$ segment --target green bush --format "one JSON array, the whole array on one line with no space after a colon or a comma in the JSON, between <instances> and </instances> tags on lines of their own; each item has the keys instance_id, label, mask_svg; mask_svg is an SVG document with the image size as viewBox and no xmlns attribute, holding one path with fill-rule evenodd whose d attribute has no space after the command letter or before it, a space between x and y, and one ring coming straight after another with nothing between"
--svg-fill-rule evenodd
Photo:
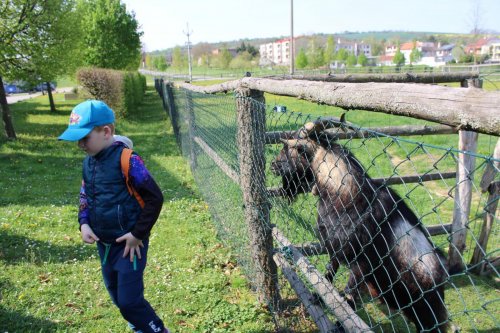
<instances>
[{"instance_id":1,"label":"green bush","mask_svg":"<svg viewBox=\"0 0 500 333\"><path fill-rule=\"evenodd\" d=\"M133 112L142 101L146 87L146 78L138 72L127 72L107 69L95 68L81 68L76 75L79 82L89 93L93 98L104 101L114 110L117 117L126 117L126 115Z\"/></svg>"}]
</instances>

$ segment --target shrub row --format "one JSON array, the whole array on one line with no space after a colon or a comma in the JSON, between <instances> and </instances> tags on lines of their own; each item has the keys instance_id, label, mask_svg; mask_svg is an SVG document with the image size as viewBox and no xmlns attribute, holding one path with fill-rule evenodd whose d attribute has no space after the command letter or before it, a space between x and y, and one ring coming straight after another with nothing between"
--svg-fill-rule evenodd
<instances>
[{"instance_id":1,"label":"shrub row","mask_svg":"<svg viewBox=\"0 0 500 333\"><path fill-rule=\"evenodd\" d=\"M93 98L104 101L114 110L117 117L126 117L126 115L132 113L142 101L146 87L146 78L138 72L127 72L115 70L98 68L82 68L77 73L77 79L79 83Z\"/></svg>"}]
</instances>

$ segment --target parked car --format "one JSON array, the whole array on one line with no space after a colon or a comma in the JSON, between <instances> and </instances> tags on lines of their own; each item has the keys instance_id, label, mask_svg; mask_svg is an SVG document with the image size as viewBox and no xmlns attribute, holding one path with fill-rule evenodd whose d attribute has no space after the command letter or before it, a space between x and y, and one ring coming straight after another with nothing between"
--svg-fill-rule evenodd
<instances>
[{"instance_id":1,"label":"parked car","mask_svg":"<svg viewBox=\"0 0 500 333\"><path fill-rule=\"evenodd\" d=\"M44 83L40 83L36 85L33 85L23 81L16 81L13 83L6 83L5 82L4 87L6 94L12 94L30 92L38 92L47 91L47 86L45 82ZM54 82L50 82L51 89L53 92L56 88L56 83Z\"/></svg>"},{"instance_id":2,"label":"parked car","mask_svg":"<svg viewBox=\"0 0 500 333\"><path fill-rule=\"evenodd\" d=\"M24 92L24 90L20 87L14 84L5 84L4 87L6 94L12 94Z\"/></svg>"},{"instance_id":3,"label":"parked car","mask_svg":"<svg viewBox=\"0 0 500 333\"><path fill-rule=\"evenodd\" d=\"M35 86L34 90L39 92L43 91L47 91L47 85L44 81L44 83L41 83ZM50 82L50 86L52 91L54 91L56 88L56 83L54 82Z\"/></svg>"}]
</instances>

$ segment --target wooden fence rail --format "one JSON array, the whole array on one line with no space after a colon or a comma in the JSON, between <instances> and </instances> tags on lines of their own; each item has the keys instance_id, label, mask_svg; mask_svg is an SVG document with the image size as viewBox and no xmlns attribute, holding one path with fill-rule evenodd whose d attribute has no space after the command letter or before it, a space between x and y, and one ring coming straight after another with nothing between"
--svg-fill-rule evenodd
<instances>
[{"instance_id":1,"label":"wooden fence rail","mask_svg":"<svg viewBox=\"0 0 500 333\"><path fill-rule=\"evenodd\" d=\"M343 83L321 82L298 80L284 80L280 81L269 79L244 78L239 80L206 87L196 86L183 82L180 87L201 93L216 93L232 91L239 86L282 96L289 96L317 103L335 106L350 110L358 109L410 117L434 122L458 128L487 134L500 135L500 93L483 91L470 85L465 89L460 89L434 85L402 83Z\"/></svg>"}]
</instances>

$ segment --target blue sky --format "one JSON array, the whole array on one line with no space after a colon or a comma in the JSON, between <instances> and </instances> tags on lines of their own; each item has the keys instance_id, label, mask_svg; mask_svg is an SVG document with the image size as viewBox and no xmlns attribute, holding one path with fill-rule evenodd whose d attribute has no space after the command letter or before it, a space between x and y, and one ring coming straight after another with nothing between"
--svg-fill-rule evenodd
<instances>
[{"instance_id":1,"label":"blue sky","mask_svg":"<svg viewBox=\"0 0 500 333\"><path fill-rule=\"evenodd\" d=\"M127 6L127 11L134 11L144 33L142 40L148 51L167 48L185 44L186 40L186 22L192 32L191 41L195 44L199 42L218 42L247 38L288 36L290 32L290 0L122 0ZM471 31L473 18L472 10L478 2L480 11L480 29L500 31L500 0L294 0L294 34L331 33L346 31L371 31L396 30L465 33Z\"/></svg>"}]
</instances>

